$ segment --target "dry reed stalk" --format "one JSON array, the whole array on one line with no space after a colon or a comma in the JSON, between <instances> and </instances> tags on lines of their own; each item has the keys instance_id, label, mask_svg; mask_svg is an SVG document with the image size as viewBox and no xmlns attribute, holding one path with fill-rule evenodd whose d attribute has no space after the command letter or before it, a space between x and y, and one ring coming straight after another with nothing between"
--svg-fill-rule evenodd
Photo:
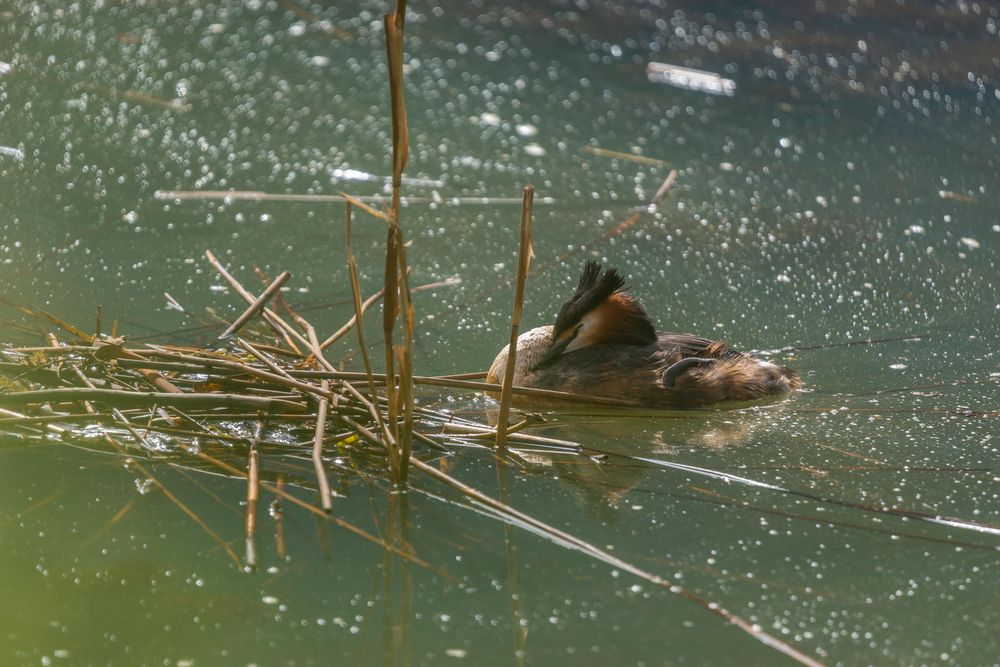
<instances>
[{"instance_id":1,"label":"dry reed stalk","mask_svg":"<svg viewBox=\"0 0 1000 667\"><path fill-rule=\"evenodd\" d=\"M402 413L402 424L400 430L400 456L403 463L399 472L399 484L405 485L408 474L408 465L406 464L412 452L413 418L413 401L414 403L412 372L412 350L408 350L405 346L400 345L393 347L400 370L399 397L400 405L396 411ZM408 339L412 341L412 335Z\"/></svg>"},{"instance_id":2,"label":"dry reed stalk","mask_svg":"<svg viewBox=\"0 0 1000 667\"><path fill-rule=\"evenodd\" d=\"M271 370L275 374L290 380L295 380L284 369L275 363L262 352L253 345L242 339L238 339L237 344L256 358Z\"/></svg>"},{"instance_id":3,"label":"dry reed stalk","mask_svg":"<svg viewBox=\"0 0 1000 667\"><path fill-rule=\"evenodd\" d=\"M165 378L159 373L154 370L147 368L136 369L144 379L153 386L165 393L183 393L182 390Z\"/></svg>"},{"instance_id":4,"label":"dry reed stalk","mask_svg":"<svg viewBox=\"0 0 1000 667\"><path fill-rule=\"evenodd\" d=\"M291 276L290 272L284 271L268 285L268 286L251 304L237 320L236 320L218 337L220 340L230 337L243 326L263 308L269 299L277 293L284 284Z\"/></svg>"},{"instance_id":5,"label":"dry reed stalk","mask_svg":"<svg viewBox=\"0 0 1000 667\"><path fill-rule=\"evenodd\" d=\"M519 433L512 429L507 429L507 439L516 438L519 443L540 445L552 449L574 453L582 453L585 448L577 442L523 433ZM459 435L467 439L483 440L495 439L495 429L491 429L484 426L476 426L444 423L442 427L442 435Z\"/></svg>"},{"instance_id":6,"label":"dry reed stalk","mask_svg":"<svg viewBox=\"0 0 1000 667\"><path fill-rule=\"evenodd\" d=\"M0 298L1 301L13 307L23 313L32 317L48 321L61 329L82 340L92 343L96 340L94 336L86 333L72 325L53 315L43 310L13 303L5 299ZM51 334L46 335L51 337ZM50 338L50 344L52 339Z\"/></svg>"},{"instance_id":7,"label":"dry reed stalk","mask_svg":"<svg viewBox=\"0 0 1000 667\"><path fill-rule=\"evenodd\" d=\"M511 388L511 393L542 398L550 398L575 404L585 403L618 407L641 407L641 405L627 400L581 394L570 392L515 386ZM502 384L478 382L452 378L457 376L412 376L415 384L498 393L502 390ZM366 379L366 375L359 372L339 371L322 374L333 379L356 380ZM323 377L301 372L293 372L290 377ZM385 382L386 378L384 374L373 373L372 378L377 382ZM706 411L689 411L696 415L704 415ZM475 373L471 376L482 376L484 373Z\"/></svg>"},{"instance_id":8,"label":"dry reed stalk","mask_svg":"<svg viewBox=\"0 0 1000 667\"><path fill-rule=\"evenodd\" d=\"M352 327L357 323L356 313L339 329L320 344L320 349L325 350L349 332ZM457 278L451 278L426 284L411 288L412 293L423 291L436 289L440 287L453 286L462 282ZM384 293L384 289L380 288L378 291L369 297L363 302L361 311L364 313L382 297ZM352 205L349 200L348 205Z\"/></svg>"},{"instance_id":9,"label":"dry reed stalk","mask_svg":"<svg viewBox=\"0 0 1000 667\"><path fill-rule=\"evenodd\" d=\"M247 475L247 500L245 520L245 560L247 567L255 570L257 566L256 535L257 515L257 503L259 499L259 455L258 446L263 426L262 422L258 421L255 428L255 432L248 452Z\"/></svg>"},{"instance_id":10,"label":"dry reed stalk","mask_svg":"<svg viewBox=\"0 0 1000 667\"><path fill-rule=\"evenodd\" d=\"M168 292L164 292L164 296L168 304L168 306L184 314L188 314L187 310L170 294Z\"/></svg>"},{"instance_id":11,"label":"dry reed stalk","mask_svg":"<svg viewBox=\"0 0 1000 667\"><path fill-rule=\"evenodd\" d=\"M665 589L701 606L705 609L729 622L762 643L809 667L822 667L821 663L748 621L670 581L627 562L592 544L523 513L465 484L445 473L413 457L410 464L431 477L451 487L476 502L537 532L557 544L571 548Z\"/></svg>"},{"instance_id":12,"label":"dry reed stalk","mask_svg":"<svg viewBox=\"0 0 1000 667\"><path fill-rule=\"evenodd\" d=\"M295 371L281 375L261 370L233 360L214 356L205 357L170 351L164 346L150 345L149 349L141 350L142 354L180 361L187 365L165 366L167 370L205 374L207 366L250 375L284 386L313 394L319 391L319 387L291 378L300 377L310 377L349 380L367 380L367 374L359 372L335 371L326 371L319 375L312 371ZM637 408L642 406L626 400L545 389L512 386L512 393L529 396L557 399L575 404L585 403L608 406ZM502 390L502 385L462 380L460 376L414 376L414 384L437 386L497 393ZM26 354L41 353L58 356L82 353L92 353L95 348L88 346L62 346L58 347L28 347L12 348L7 351ZM685 415L696 418L704 415L706 411L690 410ZM372 373L373 380L384 383L387 377L383 374ZM483 376L485 373L474 373L469 376ZM122 360L121 365L130 365L128 361ZM156 364L147 359L145 364ZM661 414L651 410L650 415ZM829 410L817 407L816 411ZM649 416L642 412L640 416Z\"/></svg>"},{"instance_id":13,"label":"dry reed stalk","mask_svg":"<svg viewBox=\"0 0 1000 667\"><path fill-rule=\"evenodd\" d=\"M284 531L283 512L280 497L284 492L285 482L285 478L284 474L278 474L275 487L277 491L276 499L271 502L269 514L273 517L274 523L276 552L279 560L285 561L287 557L286 543L284 537Z\"/></svg>"},{"instance_id":14,"label":"dry reed stalk","mask_svg":"<svg viewBox=\"0 0 1000 667\"><path fill-rule=\"evenodd\" d=\"M274 356L292 359L299 359L300 355L293 351L276 346L263 343L258 341L255 345L257 350L266 352Z\"/></svg>"},{"instance_id":15,"label":"dry reed stalk","mask_svg":"<svg viewBox=\"0 0 1000 667\"><path fill-rule=\"evenodd\" d=\"M11 425L12 426L38 424L45 424L49 422L62 422L91 421L99 422L108 421L114 419L109 415L105 415L85 413L37 415L26 415L12 411L0 409L0 427ZM69 430L58 426L52 433L64 433Z\"/></svg>"},{"instance_id":16,"label":"dry reed stalk","mask_svg":"<svg viewBox=\"0 0 1000 667\"><path fill-rule=\"evenodd\" d=\"M2 415L2 421L10 423L17 422L29 423L36 422L43 422L48 419L59 420L60 416L33 417L14 411L0 408L0 415ZM57 435L66 435L71 430L56 424L51 424L45 423L45 429Z\"/></svg>"},{"instance_id":17,"label":"dry reed stalk","mask_svg":"<svg viewBox=\"0 0 1000 667\"><path fill-rule=\"evenodd\" d=\"M518 263L508 353L501 391L499 413L496 431L496 446L498 451L502 453L505 447L515 364L525 285L533 253L531 231L533 187L529 185L523 189L523 202L519 238Z\"/></svg>"},{"instance_id":18,"label":"dry reed stalk","mask_svg":"<svg viewBox=\"0 0 1000 667\"><path fill-rule=\"evenodd\" d=\"M160 405L196 408L242 407L267 411L285 410L291 412L302 412L306 409L304 405L289 400L230 394L161 393L75 387L8 393L0 395L0 403L7 405L21 405L57 402L98 401L119 407L146 407Z\"/></svg>"},{"instance_id":19,"label":"dry reed stalk","mask_svg":"<svg viewBox=\"0 0 1000 667\"><path fill-rule=\"evenodd\" d=\"M402 58L403 54L403 35L405 20L406 0L397 0L394 13L384 15L384 26L386 33L386 49L389 79L393 142L392 192L391 220L398 225L398 215L400 203L402 174L408 161L409 149L408 128L405 104Z\"/></svg>"},{"instance_id":20,"label":"dry reed stalk","mask_svg":"<svg viewBox=\"0 0 1000 667\"><path fill-rule=\"evenodd\" d=\"M309 347L310 355L306 360L307 363L311 363L320 370L325 370L331 372L335 370L331 363L325 357L319 345L319 341L314 327L307 321L299 316L306 330Z\"/></svg>"},{"instance_id":21,"label":"dry reed stalk","mask_svg":"<svg viewBox=\"0 0 1000 667\"><path fill-rule=\"evenodd\" d=\"M349 200L358 203L370 202L374 204L386 203L386 197L377 195L373 196L322 195L271 193L260 191L243 191L239 190L211 191L156 190L153 197L158 200L194 201L217 200L233 200L269 202L320 203L341 203ZM402 197L400 203L404 205L423 204L470 205L483 206L518 205L522 199L513 197ZM557 200L551 197L543 197L536 200L535 204L556 204ZM383 217L380 213L375 216Z\"/></svg>"},{"instance_id":22,"label":"dry reed stalk","mask_svg":"<svg viewBox=\"0 0 1000 667\"><path fill-rule=\"evenodd\" d=\"M485 379L488 374L488 371L475 371L477 372L472 372L456 374L451 374L436 376L437 379L446 380L480 380Z\"/></svg>"},{"instance_id":23,"label":"dry reed stalk","mask_svg":"<svg viewBox=\"0 0 1000 667\"><path fill-rule=\"evenodd\" d=\"M397 257L398 261L401 326L403 334L403 344L393 347L398 357L399 373L399 399L401 404L397 411L402 413L402 426L400 430L400 455L401 465L399 482L405 485L408 471L408 463L412 449L414 400L413 363L414 311L408 277L409 271L406 255L406 245L402 241L401 231Z\"/></svg>"},{"instance_id":24,"label":"dry reed stalk","mask_svg":"<svg viewBox=\"0 0 1000 667\"><path fill-rule=\"evenodd\" d=\"M388 224L391 224L391 220L389 215L372 207L367 205L363 200L363 198L352 196L346 193L341 193L341 196L345 202L363 210L378 219Z\"/></svg>"},{"instance_id":25,"label":"dry reed stalk","mask_svg":"<svg viewBox=\"0 0 1000 667\"><path fill-rule=\"evenodd\" d=\"M244 363L227 359L202 357L169 351L158 346L151 346L149 350L143 350L144 353L168 359L173 359L192 364L196 367L214 366L232 370L263 379L278 385L298 390L310 395L322 395L320 386L283 376L278 374L252 367Z\"/></svg>"},{"instance_id":26,"label":"dry reed stalk","mask_svg":"<svg viewBox=\"0 0 1000 667\"><path fill-rule=\"evenodd\" d=\"M580 151L607 158L620 159L653 166L668 166L667 161L634 154L591 146L584 146Z\"/></svg>"},{"instance_id":27,"label":"dry reed stalk","mask_svg":"<svg viewBox=\"0 0 1000 667\"><path fill-rule=\"evenodd\" d=\"M397 0L394 13L383 15L386 38L386 52L389 80L392 133L392 195L386 244L384 280L385 294L383 324L385 347L386 384L388 421L396 442L405 442L404 449L409 449L412 408L412 309L406 276L405 244L399 223L402 177L409 155L408 125L405 104L403 69L403 33L405 21L406 0ZM404 386L400 388L402 396L407 398L404 408L404 428L401 434L398 425L398 402L394 362L393 330L402 310L403 353L400 381ZM394 482L399 485L405 482L409 457L404 457L400 451L391 453Z\"/></svg>"},{"instance_id":28,"label":"dry reed stalk","mask_svg":"<svg viewBox=\"0 0 1000 667\"><path fill-rule=\"evenodd\" d=\"M395 367L395 360L393 352L393 334L399 310L398 273L397 248L400 234L398 225L391 225L387 233L384 278L383 330L385 377L387 403L387 424L394 443L398 443L399 439L398 422L396 410L397 405ZM390 455L393 476L397 482L402 465L397 451L391 450Z\"/></svg>"},{"instance_id":29,"label":"dry reed stalk","mask_svg":"<svg viewBox=\"0 0 1000 667\"><path fill-rule=\"evenodd\" d=\"M358 317L359 313L362 315L375 303L382 298L384 290L380 288L379 290L370 296L359 307L355 306L355 314L339 329L320 344L320 349L325 350L349 332L356 324L359 320Z\"/></svg>"},{"instance_id":30,"label":"dry reed stalk","mask_svg":"<svg viewBox=\"0 0 1000 667\"><path fill-rule=\"evenodd\" d=\"M356 261L353 251L351 228L352 216L352 206L349 201L345 208L345 239L349 277L351 282L352 300L355 312L354 317L355 327L364 368L364 376L367 381L371 403L377 403L377 394L372 374L371 366L363 329L363 318L365 310L365 304L361 303L360 279L358 275ZM392 438L380 410L375 409L376 422L386 439L387 447ZM385 294L384 287L378 294Z\"/></svg>"},{"instance_id":31,"label":"dry reed stalk","mask_svg":"<svg viewBox=\"0 0 1000 667\"><path fill-rule=\"evenodd\" d=\"M266 306L262 308L264 319L275 332L285 340L286 344L298 354L302 353L290 337L295 337L303 346L308 346L306 339L283 320L276 312ZM205 256L222 278L241 296L251 305L256 300L252 293L245 289L239 281L226 270L211 250L205 249Z\"/></svg>"},{"instance_id":32,"label":"dry reed stalk","mask_svg":"<svg viewBox=\"0 0 1000 667\"><path fill-rule=\"evenodd\" d=\"M376 423L379 423L383 418L377 405L364 396L348 382L344 381L343 386L354 398L367 408L369 414ZM387 429L383 434L383 439L373 435L372 433L371 437L375 443L380 444L386 448L387 454L391 458L396 449L396 442L393 438L392 432Z\"/></svg>"},{"instance_id":33,"label":"dry reed stalk","mask_svg":"<svg viewBox=\"0 0 1000 667\"><path fill-rule=\"evenodd\" d=\"M312 458L317 479L322 507L325 512L332 512L332 496L322 456L329 401L325 396L320 399L312 454ZM330 388L328 380L322 380L321 389L324 394L329 393Z\"/></svg>"},{"instance_id":34,"label":"dry reed stalk","mask_svg":"<svg viewBox=\"0 0 1000 667\"><path fill-rule=\"evenodd\" d=\"M651 200L650 204L653 206L658 206L659 204L673 188L678 176L678 172L676 169L672 169L667 176Z\"/></svg>"},{"instance_id":35,"label":"dry reed stalk","mask_svg":"<svg viewBox=\"0 0 1000 667\"><path fill-rule=\"evenodd\" d=\"M443 453L447 453L449 452L448 448L436 442L425 434L418 431L414 431L413 435L418 440L422 442L436 452Z\"/></svg>"}]
</instances>

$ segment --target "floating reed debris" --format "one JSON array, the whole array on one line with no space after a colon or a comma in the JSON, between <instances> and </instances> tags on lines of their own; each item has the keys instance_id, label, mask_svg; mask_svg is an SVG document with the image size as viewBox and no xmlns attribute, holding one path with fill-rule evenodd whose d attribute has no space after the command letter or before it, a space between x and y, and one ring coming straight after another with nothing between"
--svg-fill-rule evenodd
<instances>
[{"instance_id":1,"label":"floating reed debris","mask_svg":"<svg viewBox=\"0 0 1000 667\"><path fill-rule=\"evenodd\" d=\"M318 483L322 508L327 512L332 511L332 504L330 488L323 459L323 447L328 410L330 402L324 395L319 401L319 407L316 425L312 457ZM320 383L323 394L329 393L329 383L326 379Z\"/></svg>"},{"instance_id":2,"label":"floating reed debris","mask_svg":"<svg viewBox=\"0 0 1000 667\"><path fill-rule=\"evenodd\" d=\"M633 153L629 153L592 146L586 146L581 149L584 152L597 156L624 160L646 165L657 166L669 166L666 161Z\"/></svg>"},{"instance_id":3,"label":"floating reed debris","mask_svg":"<svg viewBox=\"0 0 1000 667\"><path fill-rule=\"evenodd\" d=\"M255 428L254 437L248 453L247 474L247 496L245 520L245 560L247 568L256 569L257 565L256 533L257 521L257 503L259 499L259 455L258 446L263 428L263 421L258 421Z\"/></svg>"},{"instance_id":4,"label":"floating reed debris","mask_svg":"<svg viewBox=\"0 0 1000 667\"><path fill-rule=\"evenodd\" d=\"M301 320L309 346L296 357L275 357L262 352L257 344L239 338L223 351L148 345L133 349L121 344L112 345L116 354L102 358L97 354L110 346L94 339L78 344L4 350L12 365L59 367L63 372L45 377L63 385L75 376L84 386L34 388L2 397L7 404L31 407L34 414L5 412L18 420L0 424L0 428L29 434L46 427L67 441L88 439L88 429L100 424L119 451L144 451L152 457L182 453L212 470L247 479L244 566L252 570L257 564L256 501L261 490L324 518L408 561L438 571L404 546L397 546L334 515L323 452L329 449L352 459L353 473L338 467L338 473L389 479L397 489L407 482L401 471L413 468L423 476L450 487L478 506L488 507L491 515L682 595L803 664L815 664L807 656L716 605L569 534L537 520L450 476L427 461L460 446L485 447L496 432L489 426L417 406L404 375L408 361L401 345L392 346L397 374L348 374L333 370L319 351L314 327ZM319 408L312 439L312 475L303 469L292 478L293 485L319 490L322 506L316 506L272 482L275 466L262 446L271 429L299 428L276 414L251 437L240 435L239 419L261 423L253 414L264 406L280 407L284 414L311 414L317 404ZM520 432L521 424L505 431L505 447L512 451L544 451L586 456L591 453L577 444ZM239 558L197 514L160 483L153 483L237 562ZM157 370L177 391L138 391L147 382L141 371L164 361L174 366ZM244 378L240 395L186 390L191 378L204 387ZM73 413L60 408L80 402L95 414L83 427ZM435 377L437 384L482 390L483 383ZM163 409L193 426L187 432L165 424ZM355 273L353 280L357 319L361 322L361 300ZM368 397L353 387L352 378L368 381ZM412 451L404 449L395 435L409 432ZM347 435L326 427L333 421L347 428ZM217 439L228 447L207 447ZM390 400L389 383L393 383L396 395ZM407 426L406 404L412 406ZM363 325L355 329L363 337ZM44 417L44 422L27 421Z\"/></svg>"},{"instance_id":5,"label":"floating reed debris","mask_svg":"<svg viewBox=\"0 0 1000 667\"><path fill-rule=\"evenodd\" d=\"M392 115L392 191L389 199L328 195L306 197L252 192L156 192L157 198L345 202L348 270L354 310L351 320L324 339L314 325L288 304L289 322L266 304L291 276L282 272L259 297L253 293L208 249L204 255L220 276L249 306L237 320L226 324L222 349L161 345L128 346L114 325L108 337L98 321L93 335L41 310L22 307L21 312L66 332L75 339L70 345L51 338L45 346L0 349L0 372L15 377L19 387L0 395L0 411L0 430L44 442L105 443L197 525L237 564L253 570L258 565L258 502L261 493L271 494L278 557L286 554L282 515L293 505L313 515L322 526L335 525L381 548L385 556L402 558L404 586L409 589L407 563L452 577L414 553L406 532L406 492L444 486L456 503L630 574L696 604L765 645L805 665L819 664L808 655L723 607L576 536L511 507L505 492L499 501L448 474L444 460L460 447L489 451L494 437L501 454L493 460L516 462L519 450L586 457L602 454L575 443L522 432L531 420L507 427L508 396L515 392L623 407L628 402L511 386L509 370L502 386L477 382L471 377L425 377L414 374L414 313L405 235L400 222L401 190L409 149L403 78L405 0L398 0L395 11L384 17ZM243 563L224 539L143 465L142 459L199 468L246 482ZM393 520L376 535L335 515L332 480L360 479L372 486L388 486ZM417 387L421 385L503 393L503 413L498 428L418 405ZM358 208L387 226L382 288L363 302L351 240L351 215ZM516 341L530 252L531 204L551 203L526 188L523 199L425 199L437 202L522 204L522 231L511 340ZM640 457L628 457L629 461L789 495L794 491L722 472ZM364 336L364 311L382 298L383 372L374 372ZM354 327L365 371L350 373L335 367L323 354ZM948 517L896 512L900 516L971 529L993 528ZM668 194L677 174L672 171L651 202L654 206ZM651 209L647 207L609 233L620 235ZM517 589L515 568L507 568L512 593ZM243 326L255 319L265 322L268 329ZM831 503L867 511L861 504ZM167 300L181 313L186 311L168 295ZM514 637L523 651L525 633ZM814 502L820 497L798 493ZM410 616L407 602L400 613Z\"/></svg>"},{"instance_id":6,"label":"floating reed debris","mask_svg":"<svg viewBox=\"0 0 1000 667\"><path fill-rule=\"evenodd\" d=\"M231 324L223 333L219 335L219 339L225 339L232 335L250 320L255 314L261 310L270 298L276 294L284 284L291 276L291 272L285 271L278 276L238 319Z\"/></svg>"},{"instance_id":7,"label":"floating reed debris","mask_svg":"<svg viewBox=\"0 0 1000 667\"><path fill-rule=\"evenodd\" d=\"M186 201L242 201L304 203L345 203L348 198L341 194L333 195L287 194L256 191L209 191L157 190L153 196L159 200ZM494 196L456 196L422 197L409 196L400 198L400 205L438 204L451 206L462 205L497 206L511 206L521 204L522 198ZM353 200L369 204L385 204L392 199L377 195L371 196L353 196ZM557 199L547 196L536 198L535 205L552 205L557 203Z\"/></svg>"}]
</instances>

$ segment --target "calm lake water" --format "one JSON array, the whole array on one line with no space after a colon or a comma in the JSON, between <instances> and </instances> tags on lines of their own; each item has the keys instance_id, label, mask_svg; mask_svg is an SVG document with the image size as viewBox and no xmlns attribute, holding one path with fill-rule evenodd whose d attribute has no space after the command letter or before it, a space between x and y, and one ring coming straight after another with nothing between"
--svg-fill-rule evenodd
<instances>
[{"instance_id":1,"label":"calm lake water","mask_svg":"<svg viewBox=\"0 0 1000 667\"><path fill-rule=\"evenodd\" d=\"M452 475L748 620L823 664L1000 665L1000 421L1000 217L998 167L1000 12L994 2L703 2L545 2L411 2L406 42L411 149L402 219L416 286L458 277L462 282L417 294L416 372L437 375L485 369L508 336L521 187L535 185L534 268L525 301L525 326L549 324L590 256L619 268L660 328L714 336L800 369L808 389L778 404L754 409L639 417L610 413L570 416L535 431L611 453L605 461L530 453L520 467L501 467L488 450L468 447L440 462ZM384 194L390 146L381 2L75 3L11 0L0 5L0 289L4 342L36 345L41 328L10 305L30 304L90 330L97 305L135 342L213 343L212 313L232 320L244 307L203 258L209 248L246 284L257 285L252 269L294 273L285 295L328 332L351 315L341 204L182 198L163 191L258 191L276 194ZM338 480L335 516L385 537L406 540L430 568L408 563L287 503L260 522L260 570L249 574L120 455L100 443L0 436L0 664L301 665L319 664L628 665L784 664L788 659L689 600L587 555L506 523L424 477L403 497L388 494L384 482L351 475ZM175 457L145 465L233 549L242 550L245 483ZM649 81L648 61L704 69L732 82L732 97ZM384 227L359 217L353 234L366 295L379 287ZM469 393L422 390L423 404L482 420L495 403ZM291 443L268 458L275 471L309 470L308 451ZM672 168L677 184L655 212L644 209ZM359 369L350 336L329 357ZM737 475L738 481L657 465L657 460ZM368 337L381 350L375 309ZM169 308L166 291L192 315Z\"/></svg>"}]
</instances>

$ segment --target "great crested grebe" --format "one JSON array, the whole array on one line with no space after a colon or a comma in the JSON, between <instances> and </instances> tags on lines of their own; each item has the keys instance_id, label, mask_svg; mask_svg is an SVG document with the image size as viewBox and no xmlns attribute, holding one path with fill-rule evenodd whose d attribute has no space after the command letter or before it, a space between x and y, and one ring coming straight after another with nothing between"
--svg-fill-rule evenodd
<instances>
[{"instance_id":1,"label":"great crested grebe","mask_svg":"<svg viewBox=\"0 0 1000 667\"><path fill-rule=\"evenodd\" d=\"M795 371L731 349L724 343L682 333L657 332L645 311L634 297L623 291L624 280L614 268L603 271L599 263L590 261L585 266L575 293L560 309L554 326L537 327L518 337L513 383L519 386L560 390L579 394L620 399L645 407L695 407L724 402L749 401L783 393L800 386L801 382ZM508 352L506 345L496 357L487 375L487 382L501 383L504 375ZM519 403L540 402L515 395Z\"/></svg>"}]
</instances>

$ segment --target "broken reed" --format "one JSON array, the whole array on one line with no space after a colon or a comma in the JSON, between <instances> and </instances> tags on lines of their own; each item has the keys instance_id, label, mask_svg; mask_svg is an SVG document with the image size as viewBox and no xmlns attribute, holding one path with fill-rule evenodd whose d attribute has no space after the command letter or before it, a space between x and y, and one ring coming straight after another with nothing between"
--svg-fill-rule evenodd
<instances>
[{"instance_id":1,"label":"broken reed","mask_svg":"<svg viewBox=\"0 0 1000 667\"><path fill-rule=\"evenodd\" d=\"M522 313L525 285L533 254L531 236L532 206L534 191L532 185L524 188L519 240L517 272L507 359L502 382L499 413L497 421L496 444L497 450L502 453L505 447L510 404L512 396L511 391L516 363L517 343Z\"/></svg>"},{"instance_id":2,"label":"broken reed","mask_svg":"<svg viewBox=\"0 0 1000 667\"><path fill-rule=\"evenodd\" d=\"M392 438L386 445L389 452L394 482L400 486L406 483L411 450L413 406L413 351L414 315L409 286L405 244L399 221L402 175L409 157L409 139L405 101L403 71L403 35L407 0L397 0L395 11L384 16L391 110L392 138L392 197L386 241L384 281L383 324L388 420ZM394 332L397 320L401 323L402 344L394 345ZM356 304L357 328L361 328L361 313ZM402 413L402 429L397 424L397 414ZM399 369L397 381L396 372L397 364Z\"/></svg>"}]
</instances>

